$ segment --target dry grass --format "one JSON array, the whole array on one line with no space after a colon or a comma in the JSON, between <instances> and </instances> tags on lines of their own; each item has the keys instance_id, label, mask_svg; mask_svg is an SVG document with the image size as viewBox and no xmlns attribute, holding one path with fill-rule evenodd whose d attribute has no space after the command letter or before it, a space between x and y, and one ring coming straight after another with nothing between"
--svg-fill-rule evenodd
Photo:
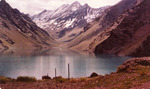
<instances>
[{"instance_id":1,"label":"dry grass","mask_svg":"<svg viewBox=\"0 0 150 89\"><path fill-rule=\"evenodd\" d=\"M130 72L124 72L118 73L107 75L103 77L100 77L94 80L94 78L92 81L88 81L87 85L86 83L86 88L84 89L90 88L97 87L95 86L101 87L99 86L104 87L110 89L127 89L137 86L142 85L140 84L145 83L149 81L150 81L150 66L137 66L133 68L134 67L132 67Z\"/></svg>"},{"instance_id":2,"label":"dry grass","mask_svg":"<svg viewBox=\"0 0 150 89\"><path fill-rule=\"evenodd\" d=\"M80 78L80 82L87 82L87 78Z\"/></svg>"},{"instance_id":3,"label":"dry grass","mask_svg":"<svg viewBox=\"0 0 150 89\"><path fill-rule=\"evenodd\" d=\"M71 83L77 83L78 81L76 79L72 78L68 81Z\"/></svg>"},{"instance_id":4,"label":"dry grass","mask_svg":"<svg viewBox=\"0 0 150 89\"><path fill-rule=\"evenodd\" d=\"M61 83L67 82L66 81L69 79L63 78L60 76L56 77L52 79L58 82Z\"/></svg>"},{"instance_id":5,"label":"dry grass","mask_svg":"<svg viewBox=\"0 0 150 89\"><path fill-rule=\"evenodd\" d=\"M19 76L18 78L17 76L17 81L20 82L36 82L38 80L34 77L23 76Z\"/></svg>"},{"instance_id":6,"label":"dry grass","mask_svg":"<svg viewBox=\"0 0 150 89\"><path fill-rule=\"evenodd\" d=\"M127 69L128 71L121 72L117 73L113 73L108 75L95 77L93 78L80 78L76 79L72 78L69 80L65 78L59 77L57 77L53 79L48 81L42 80L41 79L40 83L48 82L46 83L51 83L54 85L52 86L57 86L58 88L58 85L63 86L67 86L72 88L70 89L74 89L74 87L77 87L83 89L90 89L96 87L100 88L101 87L107 89L128 89L133 87L138 86L142 84L150 81L150 66L135 66L137 67L132 67ZM26 82L26 81L28 82L35 81L38 83L38 81L36 81L37 80L31 77L19 77L16 79L22 82ZM2 79L1 83L8 83L7 78L0 77L0 79ZM10 80L9 82L11 82ZM17 80L16 82L18 82Z\"/></svg>"}]
</instances>

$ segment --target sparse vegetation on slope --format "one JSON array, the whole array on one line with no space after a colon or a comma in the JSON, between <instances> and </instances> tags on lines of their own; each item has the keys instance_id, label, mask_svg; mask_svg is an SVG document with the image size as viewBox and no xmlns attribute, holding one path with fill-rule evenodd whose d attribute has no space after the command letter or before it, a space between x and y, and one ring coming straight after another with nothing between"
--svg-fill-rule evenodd
<instances>
[{"instance_id":1,"label":"sparse vegetation on slope","mask_svg":"<svg viewBox=\"0 0 150 89\"><path fill-rule=\"evenodd\" d=\"M34 77L23 76L19 76L18 78L17 76L17 81L20 82L36 82L38 80Z\"/></svg>"}]
</instances>

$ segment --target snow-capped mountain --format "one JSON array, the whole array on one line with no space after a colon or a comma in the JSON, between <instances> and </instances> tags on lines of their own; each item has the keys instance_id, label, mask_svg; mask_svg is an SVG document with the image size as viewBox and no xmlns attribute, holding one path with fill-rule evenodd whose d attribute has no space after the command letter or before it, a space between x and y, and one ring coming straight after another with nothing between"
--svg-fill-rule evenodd
<instances>
[{"instance_id":1,"label":"snow-capped mountain","mask_svg":"<svg viewBox=\"0 0 150 89\"><path fill-rule=\"evenodd\" d=\"M84 27L87 23L92 21L98 16L107 8L109 7L107 6L108 7L103 7L95 9L96 8L91 8L88 4L82 5L78 2L77 1L71 4L72 5L66 4L65 4L59 7L58 9L54 10L45 10L42 12L38 14L31 17L36 24L40 27L44 29L49 32L50 35L54 36L54 35L58 37L59 38L63 37L67 31L69 31L73 29L73 28L80 27Z\"/></svg>"}]
</instances>

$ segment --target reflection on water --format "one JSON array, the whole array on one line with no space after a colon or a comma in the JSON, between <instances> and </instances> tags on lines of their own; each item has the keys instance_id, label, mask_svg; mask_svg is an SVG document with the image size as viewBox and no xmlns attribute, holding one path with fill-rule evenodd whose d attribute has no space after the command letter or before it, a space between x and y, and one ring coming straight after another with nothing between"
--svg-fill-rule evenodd
<instances>
[{"instance_id":1,"label":"reflection on water","mask_svg":"<svg viewBox=\"0 0 150 89\"><path fill-rule=\"evenodd\" d=\"M81 55L75 52L66 50L65 51L53 50L55 49L47 51L41 55L34 55L30 56L24 55L19 56L19 55L0 56L0 76L3 76L15 78L18 76L34 76L39 79L41 79L42 76L48 74L52 77L54 77L55 71L55 67L57 70L57 75L60 76L67 77L67 68L69 62L70 66L71 77L77 78L78 77L88 77L93 72L95 72L102 75L110 73L116 71L116 66L118 66L124 62L125 60L129 59L128 57L124 57L108 56L102 56L98 58L94 57L86 56ZM13 54L15 54L14 52Z\"/></svg>"},{"instance_id":2,"label":"reflection on water","mask_svg":"<svg viewBox=\"0 0 150 89\"><path fill-rule=\"evenodd\" d=\"M51 55L67 55L65 54L70 55L80 55L80 54L74 51L66 49L63 49L63 50L59 48L52 48L50 49L44 50L40 50L26 49L18 49L4 50L0 51L0 55L5 56L3 55L9 56L7 55L14 56L33 56L44 55L42 56Z\"/></svg>"}]
</instances>

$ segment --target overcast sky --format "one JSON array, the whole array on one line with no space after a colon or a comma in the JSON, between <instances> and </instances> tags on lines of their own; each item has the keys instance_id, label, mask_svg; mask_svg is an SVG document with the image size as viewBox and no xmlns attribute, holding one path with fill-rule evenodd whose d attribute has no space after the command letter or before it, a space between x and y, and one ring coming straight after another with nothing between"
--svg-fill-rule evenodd
<instances>
[{"instance_id":1,"label":"overcast sky","mask_svg":"<svg viewBox=\"0 0 150 89\"><path fill-rule=\"evenodd\" d=\"M113 5L120 1L121 0L79 0L81 1L77 0L6 0L13 8L17 8L18 9L22 12L26 13L27 15L27 13L31 15L33 15L39 13L44 10L46 9L49 10L53 10L57 8L63 4L70 4L76 1L79 1L82 5L86 3L90 5L89 6L96 8L97 8L108 5Z\"/></svg>"}]
</instances>

